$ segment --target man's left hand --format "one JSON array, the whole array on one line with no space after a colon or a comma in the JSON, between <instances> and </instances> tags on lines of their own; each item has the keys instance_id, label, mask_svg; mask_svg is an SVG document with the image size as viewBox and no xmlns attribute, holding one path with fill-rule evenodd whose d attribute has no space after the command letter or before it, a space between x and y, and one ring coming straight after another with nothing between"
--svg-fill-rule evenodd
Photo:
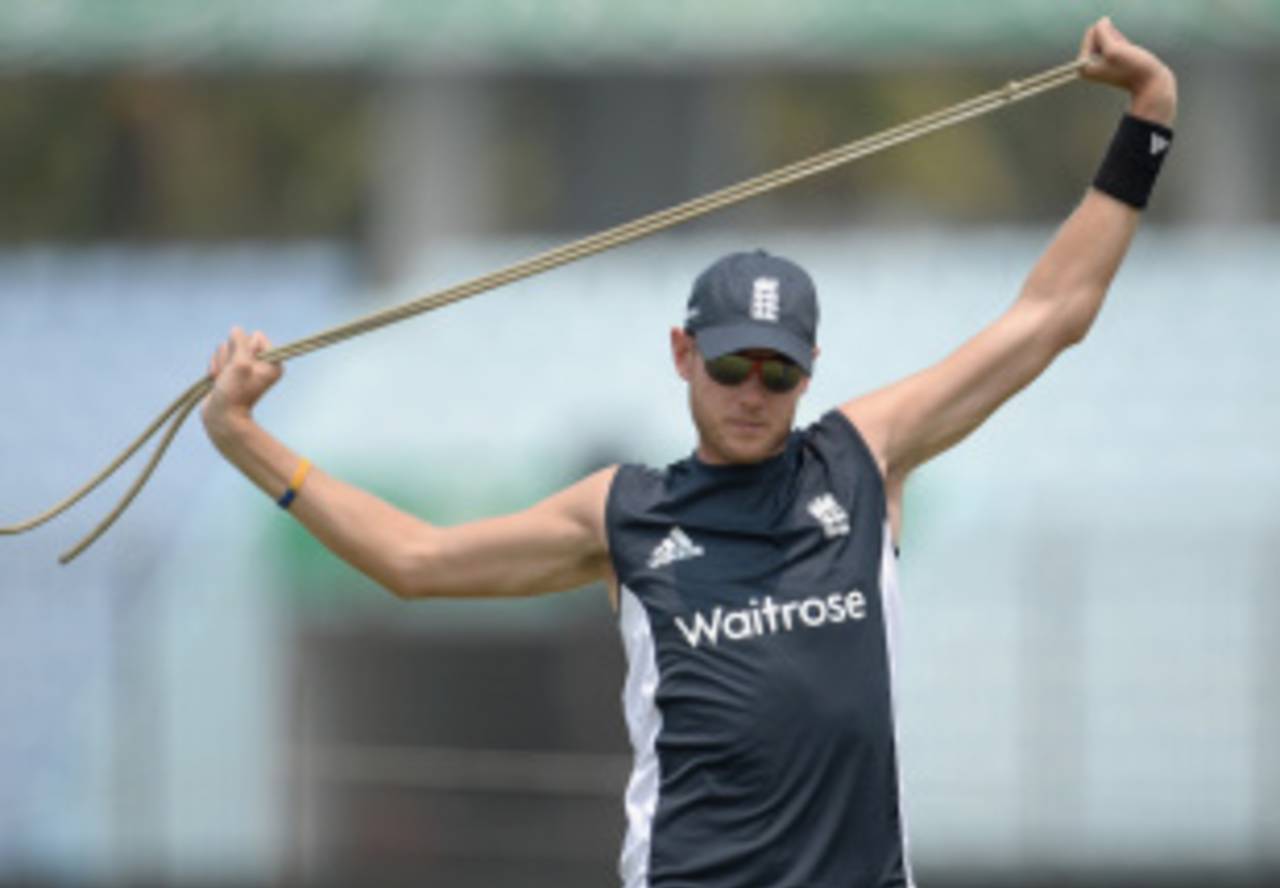
<instances>
[{"instance_id":1,"label":"man's left hand","mask_svg":"<svg viewBox=\"0 0 1280 888\"><path fill-rule=\"evenodd\" d=\"M1127 90L1132 96L1130 111L1133 115L1149 121L1172 127L1177 109L1177 84L1173 71L1151 52L1129 41L1115 26L1107 16L1091 26L1084 35L1079 58L1091 60L1081 72L1085 79L1109 84Z\"/></svg>"}]
</instances>

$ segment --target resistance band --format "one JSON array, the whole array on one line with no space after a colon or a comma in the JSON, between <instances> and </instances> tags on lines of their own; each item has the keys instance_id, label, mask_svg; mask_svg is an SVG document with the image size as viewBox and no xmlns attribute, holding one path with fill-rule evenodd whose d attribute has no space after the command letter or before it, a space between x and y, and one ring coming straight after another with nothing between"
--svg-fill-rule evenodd
<instances>
[{"instance_id":1,"label":"resistance band","mask_svg":"<svg viewBox=\"0 0 1280 888\"><path fill-rule=\"evenodd\" d=\"M279 363L632 241L923 136L1077 80L1090 58L1080 58L960 103L725 188L555 248L508 267L262 353L261 360ZM38 527L70 508L113 474L168 421L169 425L149 462L112 511L84 539L59 557L59 563L68 564L110 528L146 484L185 420L213 387L213 379L206 376L176 398L129 447L79 490L46 511L19 524L0 528L0 535L17 535Z\"/></svg>"}]
</instances>

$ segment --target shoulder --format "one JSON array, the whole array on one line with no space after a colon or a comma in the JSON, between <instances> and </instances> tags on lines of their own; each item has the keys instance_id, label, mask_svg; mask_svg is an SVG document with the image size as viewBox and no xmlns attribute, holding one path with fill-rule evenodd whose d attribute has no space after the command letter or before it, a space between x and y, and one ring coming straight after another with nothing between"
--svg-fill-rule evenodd
<instances>
[{"instance_id":1,"label":"shoulder","mask_svg":"<svg viewBox=\"0 0 1280 888\"><path fill-rule=\"evenodd\" d=\"M802 430L802 436L809 446L838 458L851 460L874 470L875 474L883 478L884 467L855 416L843 408L833 408L824 413L817 421Z\"/></svg>"},{"instance_id":2,"label":"shoulder","mask_svg":"<svg viewBox=\"0 0 1280 888\"><path fill-rule=\"evenodd\" d=\"M825 492L850 509L868 509L879 517L889 510L889 487L882 466L856 423L841 409L831 409L816 422L801 431L806 448L812 456L806 460L806 477L813 479L805 484L821 483Z\"/></svg>"},{"instance_id":3,"label":"shoulder","mask_svg":"<svg viewBox=\"0 0 1280 888\"><path fill-rule=\"evenodd\" d=\"M605 521L615 522L621 514L646 511L659 501L667 487L667 481L671 471L678 468L678 464L662 469L635 463L615 465L607 483L605 503Z\"/></svg>"}]
</instances>

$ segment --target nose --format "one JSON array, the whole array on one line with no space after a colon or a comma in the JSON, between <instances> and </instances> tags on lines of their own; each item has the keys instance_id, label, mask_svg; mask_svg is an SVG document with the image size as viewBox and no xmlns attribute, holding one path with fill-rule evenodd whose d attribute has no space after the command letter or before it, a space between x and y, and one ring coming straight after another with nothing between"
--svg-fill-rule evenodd
<instances>
[{"instance_id":1,"label":"nose","mask_svg":"<svg viewBox=\"0 0 1280 888\"><path fill-rule=\"evenodd\" d=\"M762 374L759 364L752 368L747 378L735 388L742 403L753 406L763 406L771 392L764 386Z\"/></svg>"}]
</instances>

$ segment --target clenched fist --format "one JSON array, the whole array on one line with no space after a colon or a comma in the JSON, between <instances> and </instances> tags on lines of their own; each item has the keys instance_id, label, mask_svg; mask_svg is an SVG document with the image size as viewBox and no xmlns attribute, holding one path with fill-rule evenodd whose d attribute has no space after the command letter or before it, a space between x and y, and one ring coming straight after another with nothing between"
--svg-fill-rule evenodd
<instances>
[{"instance_id":1,"label":"clenched fist","mask_svg":"<svg viewBox=\"0 0 1280 888\"><path fill-rule=\"evenodd\" d=\"M1127 90L1132 95L1131 112L1136 116L1172 128L1177 106L1176 79L1171 69L1153 53L1129 41L1112 22L1108 16L1091 25L1083 37L1079 58L1090 60L1081 73L1085 79L1108 84Z\"/></svg>"},{"instance_id":2,"label":"clenched fist","mask_svg":"<svg viewBox=\"0 0 1280 888\"><path fill-rule=\"evenodd\" d=\"M214 381L213 388L202 404L201 413L206 429L215 442L230 431L235 422L248 419L254 406L266 391L280 379L284 370L283 365L263 360L258 356L272 347L267 337L260 330L248 335L238 327L233 327L228 340L219 345L209 363L209 375Z\"/></svg>"}]
</instances>

